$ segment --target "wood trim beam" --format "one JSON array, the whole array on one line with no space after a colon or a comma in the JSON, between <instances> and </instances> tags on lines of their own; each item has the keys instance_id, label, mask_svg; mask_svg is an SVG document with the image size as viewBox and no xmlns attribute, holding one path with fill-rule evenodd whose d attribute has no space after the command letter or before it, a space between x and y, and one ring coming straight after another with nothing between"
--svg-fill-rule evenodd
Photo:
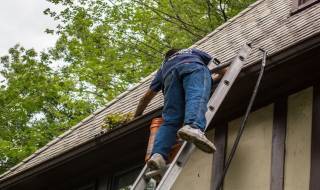
<instances>
[{"instance_id":1,"label":"wood trim beam","mask_svg":"<svg viewBox=\"0 0 320 190\"><path fill-rule=\"evenodd\" d=\"M270 190L283 190L284 188L284 174L285 152L286 131L287 123L287 97L285 97L277 100L274 104L273 126L272 137L272 144L271 167L271 181Z\"/></svg>"},{"instance_id":2,"label":"wood trim beam","mask_svg":"<svg viewBox=\"0 0 320 190\"><path fill-rule=\"evenodd\" d=\"M320 147L320 117L320 85L319 83L315 85L314 84L313 95L313 102L312 129L311 150L311 160L310 179L310 183L309 190L319 190L320 188Z\"/></svg>"},{"instance_id":3,"label":"wood trim beam","mask_svg":"<svg viewBox=\"0 0 320 190\"><path fill-rule=\"evenodd\" d=\"M215 190L215 188L218 182L217 179L220 179L223 173L223 172L225 165L225 160L227 144L228 127L227 123L216 126L215 129L214 142L216 147L216 151L213 156L212 173L212 177L210 190Z\"/></svg>"},{"instance_id":4,"label":"wood trim beam","mask_svg":"<svg viewBox=\"0 0 320 190\"><path fill-rule=\"evenodd\" d=\"M320 0L309 0L305 2L304 2L301 0L293 0L292 5L292 9L290 14L292 15L300 12L310 7L315 4L320 2Z\"/></svg>"}]
</instances>

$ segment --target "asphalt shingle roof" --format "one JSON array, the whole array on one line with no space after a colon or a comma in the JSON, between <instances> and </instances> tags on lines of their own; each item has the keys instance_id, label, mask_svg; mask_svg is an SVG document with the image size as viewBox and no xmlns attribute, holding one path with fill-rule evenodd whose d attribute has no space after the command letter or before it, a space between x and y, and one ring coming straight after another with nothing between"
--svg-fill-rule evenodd
<instances>
[{"instance_id":1,"label":"asphalt shingle roof","mask_svg":"<svg viewBox=\"0 0 320 190\"><path fill-rule=\"evenodd\" d=\"M291 15L292 0L259 0L218 28L204 38L193 45L193 47L203 50L218 57L223 62L228 61L234 57L241 45L247 42L252 42L254 47L261 47L267 50L271 54L276 53L316 34L320 34L320 3L313 6L296 14ZM77 146L94 138L97 134L101 132L101 126L106 115L113 112L134 112L140 98L144 93L148 87L154 74L154 72L143 80L136 86L122 94L103 108L95 112L84 120L61 135L8 171L0 177L0 182L9 177L36 166L40 163L52 158L56 157ZM163 96L159 93L152 101L144 113L149 112L162 106L163 102ZM255 48L247 61L247 65L253 64L261 58L258 50Z\"/></svg>"}]
</instances>

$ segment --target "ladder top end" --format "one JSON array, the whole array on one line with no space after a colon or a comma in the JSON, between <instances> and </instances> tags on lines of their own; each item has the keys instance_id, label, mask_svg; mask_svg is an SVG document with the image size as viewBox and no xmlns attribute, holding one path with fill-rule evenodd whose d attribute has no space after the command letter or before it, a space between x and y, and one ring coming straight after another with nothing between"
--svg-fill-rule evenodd
<instances>
[{"instance_id":1,"label":"ladder top end","mask_svg":"<svg viewBox=\"0 0 320 190\"><path fill-rule=\"evenodd\" d=\"M264 53L269 54L267 53L269 52L264 49L260 47L259 50Z\"/></svg>"}]
</instances>

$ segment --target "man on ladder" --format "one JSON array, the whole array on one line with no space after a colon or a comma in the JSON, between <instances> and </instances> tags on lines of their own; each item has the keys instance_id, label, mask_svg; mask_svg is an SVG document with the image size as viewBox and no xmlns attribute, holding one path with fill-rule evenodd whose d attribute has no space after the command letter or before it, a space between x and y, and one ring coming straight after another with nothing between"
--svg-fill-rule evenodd
<instances>
[{"instance_id":1,"label":"man on ladder","mask_svg":"<svg viewBox=\"0 0 320 190\"><path fill-rule=\"evenodd\" d=\"M165 168L167 158L172 146L176 143L176 135L182 139L195 144L201 150L208 153L212 153L216 150L214 144L206 138L204 132L206 125L206 121L205 114L207 110L207 104L210 97L212 85L212 79L210 71L207 66L213 57L204 52L197 49L184 49L180 50L172 49L165 54L165 58L161 66L151 84L149 89L141 99L135 113L135 117L140 116L154 96L162 89L164 96L164 105L162 114L164 122L159 129L156 136L151 158L147 162L148 167L152 170L161 170ZM224 73L226 69L222 69L215 75L214 80L219 79Z\"/></svg>"}]
</instances>

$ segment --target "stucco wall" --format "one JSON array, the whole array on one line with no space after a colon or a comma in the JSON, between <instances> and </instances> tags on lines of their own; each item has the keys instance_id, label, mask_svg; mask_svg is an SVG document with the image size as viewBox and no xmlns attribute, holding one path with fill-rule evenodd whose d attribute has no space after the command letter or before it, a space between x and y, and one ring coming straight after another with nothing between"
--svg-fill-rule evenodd
<instances>
[{"instance_id":1,"label":"stucco wall","mask_svg":"<svg viewBox=\"0 0 320 190\"><path fill-rule=\"evenodd\" d=\"M273 120L273 104L269 105L254 112L250 115L243 135L233 161L226 176L224 186L224 190L270 190L272 136ZM288 97L288 107L285 164L285 176L284 180L285 186L285 190L309 190L310 170L311 141L312 97L312 88L307 89L299 92ZM172 189L177 190L195 189L200 190L210 190L211 179L212 163L212 155L204 153L197 149L192 155L176 182ZM242 117L228 123L229 127L227 145L227 154L229 154L235 138L237 134ZM209 135L212 139L213 133L212 130Z\"/></svg>"},{"instance_id":2,"label":"stucco wall","mask_svg":"<svg viewBox=\"0 0 320 190\"><path fill-rule=\"evenodd\" d=\"M211 176L212 166L213 154L208 154L203 152L198 149L196 149L191 156L188 161L186 165L183 169L175 183L173 187L171 188L174 190L209 190L210 188ZM213 131L211 131L207 134L208 138L212 139L213 135Z\"/></svg>"},{"instance_id":3,"label":"stucco wall","mask_svg":"<svg viewBox=\"0 0 320 190\"><path fill-rule=\"evenodd\" d=\"M225 179L224 190L269 190L270 178L271 156L272 131L273 119L273 104L251 113L249 118L238 148ZM235 138L237 134L242 117L229 123L227 151L229 154Z\"/></svg>"},{"instance_id":4,"label":"stucco wall","mask_svg":"<svg viewBox=\"0 0 320 190\"><path fill-rule=\"evenodd\" d=\"M271 162L270 157L271 153L273 110L273 105L270 105L250 114L249 119L234 160L226 177L225 190L251 190L260 190L269 189L270 179L270 166ZM172 189L177 190L193 189L202 190L209 190L210 188L211 173L212 167L212 155L206 154L198 150L195 151L189 160ZM229 123L228 144L228 153L229 153L241 121L241 117Z\"/></svg>"},{"instance_id":5,"label":"stucco wall","mask_svg":"<svg viewBox=\"0 0 320 190\"><path fill-rule=\"evenodd\" d=\"M286 147L285 174L285 190L309 190L310 168L311 144L311 130L312 108L312 87L292 95L288 99L288 107L287 128Z\"/></svg>"}]
</instances>

